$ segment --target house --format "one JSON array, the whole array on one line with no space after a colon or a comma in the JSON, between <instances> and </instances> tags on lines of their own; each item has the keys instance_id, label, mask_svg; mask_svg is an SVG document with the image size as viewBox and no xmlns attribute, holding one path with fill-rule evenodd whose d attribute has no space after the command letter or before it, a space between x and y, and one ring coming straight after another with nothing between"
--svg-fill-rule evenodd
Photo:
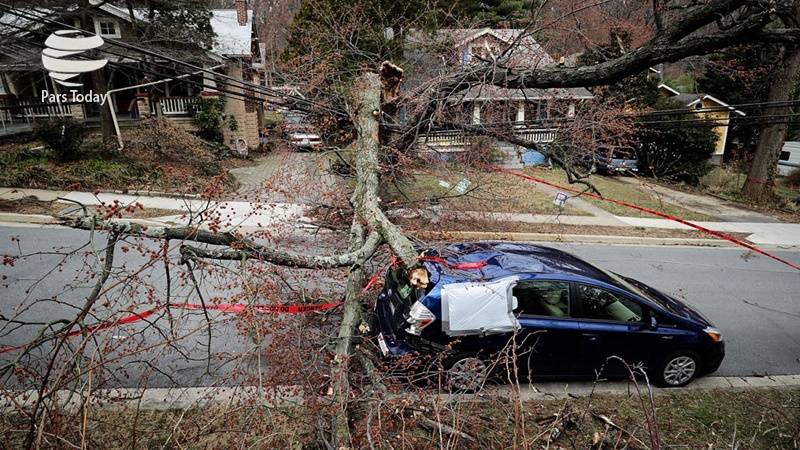
<instances>
[{"instance_id":1,"label":"house","mask_svg":"<svg viewBox=\"0 0 800 450\"><path fill-rule=\"evenodd\" d=\"M730 121L733 113L740 116L745 116L745 113L732 107L724 102L710 95L704 94L684 94L664 84L658 86L660 96L673 99L685 105L697 115L699 119L711 121L715 124L712 129L717 136L717 141L715 151L710 161L714 164L720 164L724 157L727 141Z\"/></svg>"},{"instance_id":2,"label":"house","mask_svg":"<svg viewBox=\"0 0 800 450\"><path fill-rule=\"evenodd\" d=\"M198 96L222 96L226 98L225 113L235 117L238 127L233 131L225 128L227 142L234 143L242 139L257 145L260 119L260 102L252 89L252 82L257 79L252 65L255 58L253 17L244 0L237 0L235 9L212 10L211 24L215 37L211 50L191 57L185 52L162 57L146 48L137 47L147 16L144 11L134 10L132 19L129 11L104 3L92 11L91 22L95 35L103 39L104 45L91 53L74 56L64 64L76 65L90 58L107 60L108 64L102 68L107 81L109 103L118 135L121 122L151 115L163 115L188 128L192 111L192 100ZM54 20L70 21L67 11L60 16L46 8L5 10L0 19L0 116L4 124L24 123L55 116L64 116L89 122L99 120L101 103L92 95L92 73L65 75L75 87L66 87L43 63L42 53L47 39L56 31L69 27Z\"/></svg>"},{"instance_id":3,"label":"house","mask_svg":"<svg viewBox=\"0 0 800 450\"><path fill-rule=\"evenodd\" d=\"M594 98L585 88L529 89L509 89L483 83L450 96L454 107L449 110L448 119L473 125L504 126L511 128L516 136L536 143L546 143L554 141L558 134L557 120L574 116L577 103ZM439 31L436 38L445 46L447 55L440 60L441 70L457 68L467 71L471 65L495 59L505 67L516 69L534 69L558 64L530 34L520 29L501 29L484 28L480 29L448 29ZM451 132L429 134L427 144L440 147L450 145L463 146L468 144L468 140Z\"/></svg>"}]
</instances>

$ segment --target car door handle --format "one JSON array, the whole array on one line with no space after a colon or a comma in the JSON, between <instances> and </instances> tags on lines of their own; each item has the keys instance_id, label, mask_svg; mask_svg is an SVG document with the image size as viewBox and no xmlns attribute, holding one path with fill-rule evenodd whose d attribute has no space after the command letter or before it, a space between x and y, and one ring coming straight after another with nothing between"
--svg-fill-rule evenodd
<instances>
[{"instance_id":1,"label":"car door handle","mask_svg":"<svg viewBox=\"0 0 800 450\"><path fill-rule=\"evenodd\" d=\"M588 340L591 341L595 341L599 340L600 336L597 334L587 333L583 333L582 336Z\"/></svg>"}]
</instances>

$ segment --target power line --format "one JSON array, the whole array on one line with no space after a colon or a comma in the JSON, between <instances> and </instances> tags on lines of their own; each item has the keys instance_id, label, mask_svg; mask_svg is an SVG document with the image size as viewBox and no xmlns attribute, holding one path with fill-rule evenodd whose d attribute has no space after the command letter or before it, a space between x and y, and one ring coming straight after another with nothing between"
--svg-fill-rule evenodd
<instances>
[{"instance_id":1,"label":"power line","mask_svg":"<svg viewBox=\"0 0 800 450\"><path fill-rule=\"evenodd\" d=\"M251 89L270 96L288 100L295 104L307 105L307 107L325 110L335 115L347 116L346 111L335 109L325 105L283 92L233 77L229 75L217 73L196 65L175 59L137 46L113 39L104 39L105 42L118 47L130 50L167 61L171 61L192 70L191 72L184 72L180 75L197 72L201 72L213 74L215 78L227 80L227 85ZM0 8L4 8L6 12L35 23L53 25L76 31L88 35L92 35L92 33L70 25L54 20L27 14L4 3L0 3ZM22 31L32 33L37 32L29 29L22 29ZM135 59L130 55L124 55L128 58ZM21 29L17 25L13 28ZM137 61L144 63L141 59Z\"/></svg>"}]
</instances>

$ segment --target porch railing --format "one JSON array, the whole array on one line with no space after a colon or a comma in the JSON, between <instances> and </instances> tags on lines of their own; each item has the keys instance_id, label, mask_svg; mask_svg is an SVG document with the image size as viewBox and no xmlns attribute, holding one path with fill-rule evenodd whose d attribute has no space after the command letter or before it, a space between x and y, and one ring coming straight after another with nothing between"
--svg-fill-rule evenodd
<instances>
[{"instance_id":1,"label":"porch railing","mask_svg":"<svg viewBox=\"0 0 800 450\"><path fill-rule=\"evenodd\" d=\"M460 131L437 131L429 133L424 136L424 143L429 146L442 150L450 150L454 151L466 149L471 143L472 137ZM535 143L549 143L555 141L558 133L556 129L548 128L522 128L514 130L514 134L518 138Z\"/></svg>"},{"instance_id":2,"label":"porch railing","mask_svg":"<svg viewBox=\"0 0 800 450\"><path fill-rule=\"evenodd\" d=\"M437 131L429 133L424 136L424 143L429 146L438 148L453 147L464 148L470 145L471 141L470 136L458 131Z\"/></svg>"},{"instance_id":3,"label":"porch railing","mask_svg":"<svg viewBox=\"0 0 800 450\"><path fill-rule=\"evenodd\" d=\"M71 109L68 104L48 103L43 103L37 100L18 99L15 104L10 109L11 115L20 118L35 118L58 117L71 116Z\"/></svg>"},{"instance_id":4,"label":"porch railing","mask_svg":"<svg viewBox=\"0 0 800 450\"><path fill-rule=\"evenodd\" d=\"M557 136L557 129L535 128L523 128L515 130L514 134L519 138L528 141L536 143L549 143L555 141Z\"/></svg>"},{"instance_id":5,"label":"porch railing","mask_svg":"<svg viewBox=\"0 0 800 450\"><path fill-rule=\"evenodd\" d=\"M193 99L192 97L174 96L169 96L167 97L161 97L159 100L162 110L162 115L190 115L191 111L191 106Z\"/></svg>"}]
</instances>

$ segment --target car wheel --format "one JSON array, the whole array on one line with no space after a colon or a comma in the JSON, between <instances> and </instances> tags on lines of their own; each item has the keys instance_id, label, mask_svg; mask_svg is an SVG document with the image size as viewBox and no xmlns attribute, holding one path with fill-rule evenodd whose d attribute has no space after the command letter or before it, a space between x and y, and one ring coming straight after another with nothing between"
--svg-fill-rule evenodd
<instances>
[{"instance_id":1,"label":"car wheel","mask_svg":"<svg viewBox=\"0 0 800 450\"><path fill-rule=\"evenodd\" d=\"M489 375L489 367L487 362L478 357L477 353L473 352L461 352L443 361L443 366L445 378L445 385L450 392L466 393L475 392L481 389L487 380Z\"/></svg>"},{"instance_id":2,"label":"car wheel","mask_svg":"<svg viewBox=\"0 0 800 450\"><path fill-rule=\"evenodd\" d=\"M653 374L654 380L657 385L664 387L681 387L686 385L694 379L698 375L700 367L700 360L697 354L691 351L680 351L669 356L661 363Z\"/></svg>"}]
</instances>

